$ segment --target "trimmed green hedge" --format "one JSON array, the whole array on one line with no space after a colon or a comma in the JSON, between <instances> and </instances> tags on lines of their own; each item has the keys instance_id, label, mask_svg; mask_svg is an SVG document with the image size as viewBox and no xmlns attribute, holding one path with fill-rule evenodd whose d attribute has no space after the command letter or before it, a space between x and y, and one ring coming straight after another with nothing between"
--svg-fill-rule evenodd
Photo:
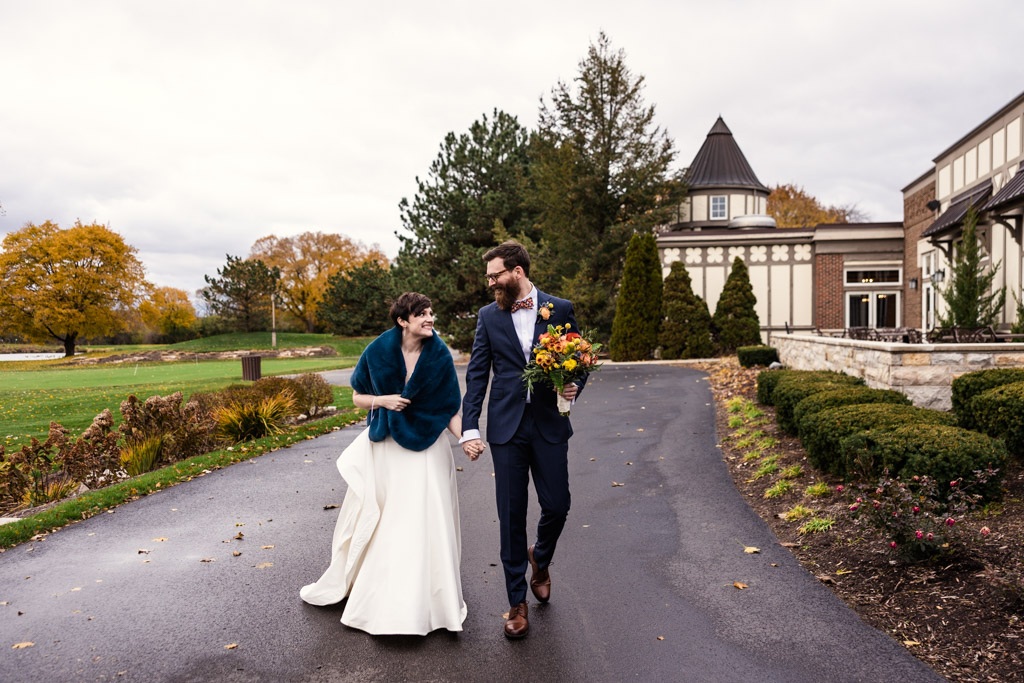
<instances>
[{"instance_id":1,"label":"trimmed green hedge","mask_svg":"<svg viewBox=\"0 0 1024 683\"><path fill-rule=\"evenodd\" d=\"M842 440L843 459L847 464L849 474L866 478L880 475L887 467L891 475L907 479L916 475L933 477L938 485L941 494L950 491L950 483L962 477L969 482L975 470L999 469L997 473L990 475L988 482L974 490L988 499L998 498L1001 494L1002 469L1008 456L1006 448L1000 440L959 427L930 424L916 424L890 429L874 429L854 434Z\"/></svg>"},{"instance_id":2,"label":"trimmed green hedge","mask_svg":"<svg viewBox=\"0 0 1024 683\"><path fill-rule=\"evenodd\" d=\"M740 365L744 367L763 366L767 366L779 360L777 351L774 347L763 345L757 346L745 346L737 348L737 354Z\"/></svg>"},{"instance_id":3,"label":"trimmed green hedge","mask_svg":"<svg viewBox=\"0 0 1024 683\"><path fill-rule=\"evenodd\" d=\"M803 377L798 376L785 379L777 384L772 396L776 411L776 419L780 427L788 434L797 434L797 424L794 419L794 412L797 405L806 398L814 394L848 386L859 386L863 381L851 377L845 381L832 378Z\"/></svg>"},{"instance_id":4,"label":"trimmed green hedge","mask_svg":"<svg viewBox=\"0 0 1024 683\"><path fill-rule=\"evenodd\" d=\"M952 383L952 411L957 417L959 425L964 428L978 430L980 426L974 416L972 401L975 397L997 386L1020 382L1024 382L1024 368L997 368L967 373L954 379Z\"/></svg>"},{"instance_id":5,"label":"trimmed green hedge","mask_svg":"<svg viewBox=\"0 0 1024 683\"><path fill-rule=\"evenodd\" d=\"M807 380L811 379L826 380L841 384L856 385L864 385L864 380L846 374L832 371L773 370L759 372L757 379L757 401L763 405L770 406L774 405L773 393L779 383L789 378L795 378L799 380Z\"/></svg>"},{"instance_id":6,"label":"trimmed green hedge","mask_svg":"<svg viewBox=\"0 0 1024 683\"><path fill-rule=\"evenodd\" d=\"M1009 452L1018 458L1024 458L1024 381L994 387L974 397L971 402L971 412L979 430L992 437L1003 439Z\"/></svg>"},{"instance_id":7,"label":"trimmed green hedge","mask_svg":"<svg viewBox=\"0 0 1024 683\"><path fill-rule=\"evenodd\" d=\"M862 405L848 405L825 409L804 418L805 433L802 441L810 462L819 469L845 478L851 474L850 464L843 456L841 445L842 440L854 434L870 430L891 430L915 424L927 424L955 426L955 419L947 413L912 406L887 404L866 404Z\"/></svg>"},{"instance_id":8,"label":"trimmed green hedge","mask_svg":"<svg viewBox=\"0 0 1024 683\"><path fill-rule=\"evenodd\" d=\"M803 442L808 423L805 419L823 410L846 405L871 404L880 403L902 405L911 405L911 401L903 394L897 391L881 389L872 389L865 386L843 386L813 394L805 398L797 404L793 412L793 421Z\"/></svg>"}]
</instances>

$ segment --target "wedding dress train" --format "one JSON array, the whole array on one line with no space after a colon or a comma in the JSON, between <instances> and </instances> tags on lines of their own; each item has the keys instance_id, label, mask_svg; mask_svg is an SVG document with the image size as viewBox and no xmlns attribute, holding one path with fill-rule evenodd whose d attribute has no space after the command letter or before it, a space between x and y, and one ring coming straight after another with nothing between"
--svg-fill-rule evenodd
<instances>
[{"instance_id":1,"label":"wedding dress train","mask_svg":"<svg viewBox=\"0 0 1024 683\"><path fill-rule=\"evenodd\" d=\"M455 467L448 438L445 432L425 451L408 451L389 437L379 442L370 442L367 428L345 449L336 464L348 487L333 536L331 564L319 580L300 589L301 599L313 605L334 604L348 596L341 623L374 634L426 634L439 628L460 632L468 611L463 598L460 573L461 539Z\"/></svg>"}]
</instances>

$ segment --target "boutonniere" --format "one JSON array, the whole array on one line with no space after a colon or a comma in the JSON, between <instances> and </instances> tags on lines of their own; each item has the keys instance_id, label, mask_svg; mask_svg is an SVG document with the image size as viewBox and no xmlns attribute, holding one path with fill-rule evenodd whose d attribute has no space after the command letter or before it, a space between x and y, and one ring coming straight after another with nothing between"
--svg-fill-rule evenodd
<instances>
[{"instance_id":1,"label":"boutonniere","mask_svg":"<svg viewBox=\"0 0 1024 683\"><path fill-rule=\"evenodd\" d=\"M554 307L553 303L549 302L539 304L537 312L537 322L545 321L549 320L553 311Z\"/></svg>"}]
</instances>

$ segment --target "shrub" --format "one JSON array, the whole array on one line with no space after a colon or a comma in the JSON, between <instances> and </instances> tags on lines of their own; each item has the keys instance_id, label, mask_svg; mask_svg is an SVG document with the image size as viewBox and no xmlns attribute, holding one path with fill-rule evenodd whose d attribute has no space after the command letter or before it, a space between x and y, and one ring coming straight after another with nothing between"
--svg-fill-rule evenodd
<instances>
[{"instance_id":1,"label":"shrub","mask_svg":"<svg viewBox=\"0 0 1024 683\"><path fill-rule=\"evenodd\" d=\"M218 409L214 415L220 435L230 441L237 442L260 438L269 435L282 433L284 421L294 413L295 407L294 397L288 391L275 396L265 397L253 403L236 402Z\"/></svg>"},{"instance_id":2,"label":"shrub","mask_svg":"<svg viewBox=\"0 0 1024 683\"><path fill-rule=\"evenodd\" d=\"M216 401L211 400L208 395L196 395L184 403L181 391L163 397L154 395L141 402L133 395L121 403L120 409L123 419L118 429L125 436L125 447L133 446L158 436L163 437L162 458L169 462L208 452L215 447L215 423L212 414Z\"/></svg>"},{"instance_id":3,"label":"shrub","mask_svg":"<svg viewBox=\"0 0 1024 683\"><path fill-rule=\"evenodd\" d=\"M655 237L650 231L633 235L627 248L620 287L616 302L615 312L609 346L612 361L635 361L649 358L658 344L658 333L662 318L662 290L663 286L660 261Z\"/></svg>"},{"instance_id":4,"label":"shrub","mask_svg":"<svg viewBox=\"0 0 1024 683\"><path fill-rule=\"evenodd\" d=\"M1009 452L1018 458L1024 458L1024 381L998 386L975 396L971 402L971 411L978 425L979 430L992 437L1003 439Z\"/></svg>"},{"instance_id":5,"label":"shrub","mask_svg":"<svg viewBox=\"0 0 1024 683\"><path fill-rule=\"evenodd\" d=\"M979 426L974 417L974 411L971 403L975 397L997 386L1013 383L1024 382L1024 368L998 368L967 373L954 379L952 383L952 409L958 420L959 426L968 429L978 430Z\"/></svg>"},{"instance_id":6,"label":"shrub","mask_svg":"<svg viewBox=\"0 0 1024 683\"><path fill-rule=\"evenodd\" d=\"M164 436L156 435L141 441L134 441L127 444L121 453L121 463L129 476L136 476L151 471L159 460L164 442Z\"/></svg>"},{"instance_id":7,"label":"shrub","mask_svg":"<svg viewBox=\"0 0 1024 683\"><path fill-rule=\"evenodd\" d=\"M777 351L774 347L762 345L756 346L745 346L737 348L737 354L740 365L744 367L763 366L767 366L779 360Z\"/></svg>"},{"instance_id":8,"label":"shrub","mask_svg":"<svg viewBox=\"0 0 1024 683\"><path fill-rule=\"evenodd\" d=\"M297 389L295 393L296 409L310 417L315 416L324 408L332 403L334 397L331 387L322 376L316 373L306 373L294 379Z\"/></svg>"},{"instance_id":9,"label":"shrub","mask_svg":"<svg viewBox=\"0 0 1024 683\"><path fill-rule=\"evenodd\" d=\"M917 476L910 478L891 477L886 471L876 485L859 487L861 493L848 508L858 524L867 525L881 532L889 541L889 552L908 561L928 559L952 551L954 543L964 544L968 539L963 522L965 513L977 506L981 496L968 490L976 486L987 487L987 474L981 471L967 481L957 480L949 495L942 492L943 483L927 476Z\"/></svg>"},{"instance_id":10,"label":"shrub","mask_svg":"<svg viewBox=\"0 0 1024 683\"><path fill-rule=\"evenodd\" d=\"M933 478L941 485L946 484L945 493L955 488L948 483L964 478L970 478L975 471L1001 470L1007 458L1006 448L1000 441L979 433L953 426L930 424L914 424L892 429L874 429L852 435L842 441L841 446L849 473L858 476L876 476L887 470L894 475L909 480L916 476ZM978 493L989 499L1000 496L1001 471L986 474L986 484L976 486Z\"/></svg>"},{"instance_id":11,"label":"shrub","mask_svg":"<svg viewBox=\"0 0 1024 683\"><path fill-rule=\"evenodd\" d=\"M719 349L726 353L731 352L741 346L761 344L760 323L755 309L756 299L749 278L748 269L741 258L736 257L717 304L712 321L712 330Z\"/></svg>"},{"instance_id":12,"label":"shrub","mask_svg":"<svg viewBox=\"0 0 1024 683\"><path fill-rule=\"evenodd\" d=\"M947 413L910 406L887 404L863 404L842 406L825 409L805 418L806 428L803 443L809 460L815 467L845 478L850 474L849 465L842 456L841 441L848 436L871 429L892 429L913 424L934 424L952 426L955 419Z\"/></svg>"},{"instance_id":13,"label":"shrub","mask_svg":"<svg viewBox=\"0 0 1024 683\"><path fill-rule=\"evenodd\" d=\"M863 380L846 374L830 371L775 370L759 372L757 379L757 399L760 404L769 406L774 405L773 393L779 383L790 378L794 378L798 380L807 380L812 378L829 380L840 384L863 385Z\"/></svg>"},{"instance_id":14,"label":"shrub","mask_svg":"<svg viewBox=\"0 0 1024 683\"><path fill-rule=\"evenodd\" d=\"M903 394L897 391L878 389L871 389L864 386L842 386L813 394L800 401L795 407L793 413L793 419L802 442L805 428L804 423L805 419L825 409L847 405L878 403L885 403L901 405L911 405L911 401Z\"/></svg>"},{"instance_id":15,"label":"shrub","mask_svg":"<svg viewBox=\"0 0 1024 683\"><path fill-rule=\"evenodd\" d=\"M662 320L658 339L662 359L708 358L714 354L714 346L711 336L711 316L705 301L693 292L690 276L681 260L672 264L670 273L664 282Z\"/></svg>"},{"instance_id":16,"label":"shrub","mask_svg":"<svg viewBox=\"0 0 1024 683\"><path fill-rule=\"evenodd\" d=\"M797 405L806 398L814 394L852 385L852 382L827 378L805 377L798 376L787 378L778 383L772 395L776 410L776 420L779 426L787 433L796 435L797 427L794 418L794 412Z\"/></svg>"}]
</instances>

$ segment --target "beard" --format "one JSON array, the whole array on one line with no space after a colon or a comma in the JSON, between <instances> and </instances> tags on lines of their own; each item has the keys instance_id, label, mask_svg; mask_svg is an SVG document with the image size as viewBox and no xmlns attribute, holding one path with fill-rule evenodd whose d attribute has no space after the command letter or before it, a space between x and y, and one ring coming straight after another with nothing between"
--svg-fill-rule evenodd
<instances>
[{"instance_id":1,"label":"beard","mask_svg":"<svg viewBox=\"0 0 1024 683\"><path fill-rule=\"evenodd\" d=\"M499 308L506 311L510 310L517 300L517 295L509 290L509 288L502 286L493 286L492 291L495 300Z\"/></svg>"}]
</instances>

